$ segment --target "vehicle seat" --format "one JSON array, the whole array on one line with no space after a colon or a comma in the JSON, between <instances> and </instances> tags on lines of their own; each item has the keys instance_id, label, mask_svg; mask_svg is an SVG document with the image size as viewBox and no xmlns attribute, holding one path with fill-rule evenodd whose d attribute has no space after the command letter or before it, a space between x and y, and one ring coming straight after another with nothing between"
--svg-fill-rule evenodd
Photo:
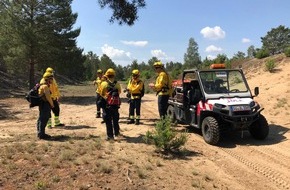
<instances>
[{"instance_id":1,"label":"vehicle seat","mask_svg":"<svg viewBox=\"0 0 290 190\"><path fill-rule=\"evenodd\" d=\"M215 91L218 93L226 93L227 92L227 88L223 86L224 81L221 79L216 79L215 82Z\"/></svg>"},{"instance_id":2,"label":"vehicle seat","mask_svg":"<svg viewBox=\"0 0 290 190\"><path fill-rule=\"evenodd\" d=\"M188 91L188 95L189 103L190 105L194 105L198 103L200 100L202 96L200 88L200 86L197 80L193 80L195 81L191 81L191 87Z\"/></svg>"},{"instance_id":3,"label":"vehicle seat","mask_svg":"<svg viewBox=\"0 0 290 190\"><path fill-rule=\"evenodd\" d=\"M190 88L191 90L191 84L188 82L187 82L183 84L183 91L186 93Z\"/></svg>"},{"instance_id":4,"label":"vehicle seat","mask_svg":"<svg viewBox=\"0 0 290 190\"><path fill-rule=\"evenodd\" d=\"M215 85L213 81L205 81L204 84L204 88L206 92L206 93L210 93L214 92L214 87Z\"/></svg>"}]
</instances>

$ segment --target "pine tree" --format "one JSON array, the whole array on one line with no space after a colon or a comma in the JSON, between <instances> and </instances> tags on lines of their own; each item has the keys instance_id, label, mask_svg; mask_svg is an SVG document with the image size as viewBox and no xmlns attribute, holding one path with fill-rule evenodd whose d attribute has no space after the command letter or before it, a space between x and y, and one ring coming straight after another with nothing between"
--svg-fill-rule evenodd
<instances>
[{"instance_id":1,"label":"pine tree","mask_svg":"<svg viewBox=\"0 0 290 190\"><path fill-rule=\"evenodd\" d=\"M109 21L112 23L114 23L114 21L118 21L118 24L123 25L121 24L126 24L130 26L133 25L134 25L135 21L138 20L138 9L146 7L146 3L145 0L136 0L132 1L124 0L117 0L119 1L113 0L98 0L99 4L102 7L100 8L105 8L106 6L113 11L113 13Z\"/></svg>"},{"instance_id":2,"label":"pine tree","mask_svg":"<svg viewBox=\"0 0 290 190\"><path fill-rule=\"evenodd\" d=\"M189 44L187 49L187 53L184 54L184 68L187 69L199 68L201 63L201 59L200 56L198 52L198 45L193 38L190 38L189 40Z\"/></svg>"},{"instance_id":3,"label":"pine tree","mask_svg":"<svg viewBox=\"0 0 290 190\"><path fill-rule=\"evenodd\" d=\"M286 48L290 46L290 29L284 26L280 25L280 26L276 28L272 28L271 31L267 32L267 34L265 37L261 37L261 40L263 44L262 49L267 50L269 51L270 55L273 55L278 54L284 52Z\"/></svg>"},{"instance_id":4,"label":"pine tree","mask_svg":"<svg viewBox=\"0 0 290 190\"><path fill-rule=\"evenodd\" d=\"M27 74L29 77L29 83L30 89L35 83L35 69L44 71L46 66L56 67L56 70L66 67L63 71L75 76L77 76L82 73L83 66L79 63L85 59L82 56L82 50L76 47L76 37L80 34L80 29L72 30L72 27L76 20L78 14L72 14L71 7L70 5L72 0L55 1L37 0L24 0L20 1L2 0L0 4L0 19L1 23L0 36L1 43L0 52L3 56L5 61L12 71ZM73 72L69 71L69 65L76 70Z\"/></svg>"}]
</instances>

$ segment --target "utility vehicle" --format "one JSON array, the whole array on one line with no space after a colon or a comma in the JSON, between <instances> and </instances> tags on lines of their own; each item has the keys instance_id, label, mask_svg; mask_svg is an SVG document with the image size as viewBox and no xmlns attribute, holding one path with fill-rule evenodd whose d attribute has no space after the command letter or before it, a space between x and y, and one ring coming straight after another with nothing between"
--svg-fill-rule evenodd
<instances>
[{"instance_id":1,"label":"utility vehicle","mask_svg":"<svg viewBox=\"0 0 290 190\"><path fill-rule=\"evenodd\" d=\"M263 109L253 98L259 94L259 87L254 87L254 94L253 96L248 85L242 69L225 69L225 64L212 64L211 69L203 70L194 69L190 70L183 70L182 79L173 82L173 86L174 90L173 95L169 100L169 104L167 112L173 122L180 122L198 128L200 128L204 139L208 144L216 145L220 141L222 132L229 130L248 130L255 139L263 140L268 136L269 128L266 118L260 113Z\"/></svg>"}]
</instances>

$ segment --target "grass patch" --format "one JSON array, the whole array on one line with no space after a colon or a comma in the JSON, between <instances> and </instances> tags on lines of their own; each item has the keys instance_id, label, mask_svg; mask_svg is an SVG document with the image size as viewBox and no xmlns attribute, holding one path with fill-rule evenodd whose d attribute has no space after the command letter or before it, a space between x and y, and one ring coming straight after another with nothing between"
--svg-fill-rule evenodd
<instances>
[{"instance_id":1,"label":"grass patch","mask_svg":"<svg viewBox=\"0 0 290 190\"><path fill-rule=\"evenodd\" d=\"M287 106L287 99L285 98L279 98L278 97L277 102L275 106L276 108L280 108L286 106Z\"/></svg>"},{"instance_id":2,"label":"grass patch","mask_svg":"<svg viewBox=\"0 0 290 190\"><path fill-rule=\"evenodd\" d=\"M99 164L99 171L103 173L109 174L114 171L113 170L110 166L111 165L106 162L102 162L100 163Z\"/></svg>"},{"instance_id":3,"label":"grass patch","mask_svg":"<svg viewBox=\"0 0 290 190\"><path fill-rule=\"evenodd\" d=\"M61 155L60 153L59 159L61 162L66 161L72 161L74 160L76 155L75 154L73 151L69 150L63 150L65 151L61 152Z\"/></svg>"},{"instance_id":4,"label":"grass patch","mask_svg":"<svg viewBox=\"0 0 290 190\"><path fill-rule=\"evenodd\" d=\"M44 190L48 189L48 186L45 182L39 181L35 183L35 189L40 190Z\"/></svg>"},{"instance_id":5,"label":"grass patch","mask_svg":"<svg viewBox=\"0 0 290 190\"><path fill-rule=\"evenodd\" d=\"M138 177L141 179L146 179L146 175L144 170L140 168L137 168L136 172L137 172Z\"/></svg>"},{"instance_id":6,"label":"grass patch","mask_svg":"<svg viewBox=\"0 0 290 190\"><path fill-rule=\"evenodd\" d=\"M201 188L202 186L200 180L196 179L193 179L191 185L193 186L191 187L197 188Z\"/></svg>"}]
</instances>

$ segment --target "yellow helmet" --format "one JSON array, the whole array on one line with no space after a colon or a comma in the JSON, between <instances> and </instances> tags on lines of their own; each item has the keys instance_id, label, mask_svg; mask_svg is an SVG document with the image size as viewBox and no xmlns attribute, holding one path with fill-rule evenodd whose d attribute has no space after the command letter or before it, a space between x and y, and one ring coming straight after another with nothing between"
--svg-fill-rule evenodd
<instances>
[{"instance_id":1,"label":"yellow helmet","mask_svg":"<svg viewBox=\"0 0 290 190\"><path fill-rule=\"evenodd\" d=\"M103 72L100 68L99 70L98 68L97 73L103 73Z\"/></svg>"},{"instance_id":2,"label":"yellow helmet","mask_svg":"<svg viewBox=\"0 0 290 190\"><path fill-rule=\"evenodd\" d=\"M53 73L55 71L50 67L49 66L46 70L46 72Z\"/></svg>"},{"instance_id":3,"label":"yellow helmet","mask_svg":"<svg viewBox=\"0 0 290 190\"><path fill-rule=\"evenodd\" d=\"M46 79L53 78L53 74L49 72L45 72L43 75L43 78Z\"/></svg>"},{"instance_id":4,"label":"yellow helmet","mask_svg":"<svg viewBox=\"0 0 290 190\"><path fill-rule=\"evenodd\" d=\"M138 69L134 69L132 72L132 75L138 75L139 77L140 73Z\"/></svg>"},{"instance_id":5,"label":"yellow helmet","mask_svg":"<svg viewBox=\"0 0 290 190\"><path fill-rule=\"evenodd\" d=\"M106 71L105 75L108 76L115 76L115 70L111 68L110 68Z\"/></svg>"},{"instance_id":6,"label":"yellow helmet","mask_svg":"<svg viewBox=\"0 0 290 190\"><path fill-rule=\"evenodd\" d=\"M163 67L164 66L162 62L158 61L154 63L153 66L158 68L159 67Z\"/></svg>"}]
</instances>

